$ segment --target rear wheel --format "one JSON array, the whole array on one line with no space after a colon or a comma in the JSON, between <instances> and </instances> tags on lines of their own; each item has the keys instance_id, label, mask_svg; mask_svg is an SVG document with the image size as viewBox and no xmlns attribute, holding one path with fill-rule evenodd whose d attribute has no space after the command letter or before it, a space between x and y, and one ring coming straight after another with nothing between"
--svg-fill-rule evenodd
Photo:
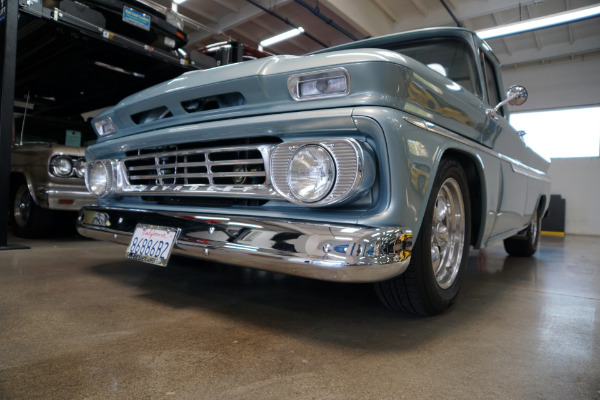
<instances>
[{"instance_id":1,"label":"rear wheel","mask_svg":"<svg viewBox=\"0 0 600 400\"><path fill-rule=\"evenodd\" d=\"M15 235L21 237L39 237L49 232L52 222L52 211L38 206L34 201L29 191L27 184L23 181L19 181L13 188L11 195L10 214L11 224Z\"/></svg>"},{"instance_id":2,"label":"rear wheel","mask_svg":"<svg viewBox=\"0 0 600 400\"><path fill-rule=\"evenodd\" d=\"M402 275L375 284L376 291L382 302L391 309L425 316L434 315L443 311L453 303L459 291L462 281L462 273L468 259L470 236L470 200L465 172L459 163L451 159L443 159L440 164L418 237L414 245L409 266Z\"/></svg>"},{"instance_id":3,"label":"rear wheel","mask_svg":"<svg viewBox=\"0 0 600 400\"><path fill-rule=\"evenodd\" d=\"M541 225L539 209L536 209L532 218L532 221L526 230L524 235L522 234L504 240L504 247L506 251L510 256L523 257L530 257L536 252L539 244L540 236L540 227Z\"/></svg>"}]
</instances>

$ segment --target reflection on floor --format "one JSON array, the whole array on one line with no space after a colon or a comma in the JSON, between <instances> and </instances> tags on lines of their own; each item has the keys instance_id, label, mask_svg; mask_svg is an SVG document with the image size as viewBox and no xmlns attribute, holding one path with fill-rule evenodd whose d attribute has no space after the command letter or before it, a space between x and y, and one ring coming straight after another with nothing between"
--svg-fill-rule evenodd
<instances>
[{"instance_id":1,"label":"reflection on floor","mask_svg":"<svg viewBox=\"0 0 600 400\"><path fill-rule=\"evenodd\" d=\"M112 398L233 399L418 399L422 398L549 399L599 399L600 391L600 237L570 236L563 238L543 238L540 252L532 259L507 257L501 245L471 253L465 281L458 302L446 312L433 318L417 318L388 311L381 307L370 285L329 283L177 258L166 269L123 259L125 247L67 235L49 240L10 240L32 249L0 251L0 399L108 399Z\"/></svg>"}]
</instances>

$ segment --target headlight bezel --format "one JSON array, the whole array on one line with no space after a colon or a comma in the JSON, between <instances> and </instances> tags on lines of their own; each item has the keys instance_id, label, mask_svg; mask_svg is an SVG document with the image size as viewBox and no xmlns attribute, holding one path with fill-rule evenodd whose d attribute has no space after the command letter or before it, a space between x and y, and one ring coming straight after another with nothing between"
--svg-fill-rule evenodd
<instances>
[{"instance_id":1,"label":"headlight bezel","mask_svg":"<svg viewBox=\"0 0 600 400\"><path fill-rule=\"evenodd\" d=\"M327 98L343 97L350 93L351 83L350 76L348 72L345 68L339 67L324 70L320 70L290 75L287 80L287 84L288 90L292 98L297 101L304 101L317 100ZM312 86L313 82L315 87L311 88L319 93L303 94L303 87ZM336 85L337 89L331 89ZM325 88L321 87L325 84Z\"/></svg>"},{"instance_id":2,"label":"headlight bezel","mask_svg":"<svg viewBox=\"0 0 600 400\"><path fill-rule=\"evenodd\" d=\"M116 180L115 165L112 160L102 159L104 160L96 160L87 163L85 171L85 181L86 187L90 193L99 198L107 196L115 192ZM93 174L102 174L102 169L104 172L104 183L92 182L92 179L96 178ZM101 169L101 171L95 170L96 169ZM100 184L100 188L96 186Z\"/></svg>"},{"instance_id":3,"label":"headlight bezel","mask_svg":"<svg viewBox=\"0 0 600 400\"><path fill-rule=\"evenodd\" d=\"M284 142L278 145L270 152L270 181L276 192L284 199L295 204L307 207L321 207L339 205L359 199L372 188L375 182L376 168L374 152L367 143L351 138L333 138L329 139L300 140ZM293 155L301 148L307 145L319 145L326 149L333 159L336 166L336 172L335 181L330 191L324 196L318 200L310 202L304 201L293 194L290 188L288 180L288 169Z\"/></svg>"}]
</instances>

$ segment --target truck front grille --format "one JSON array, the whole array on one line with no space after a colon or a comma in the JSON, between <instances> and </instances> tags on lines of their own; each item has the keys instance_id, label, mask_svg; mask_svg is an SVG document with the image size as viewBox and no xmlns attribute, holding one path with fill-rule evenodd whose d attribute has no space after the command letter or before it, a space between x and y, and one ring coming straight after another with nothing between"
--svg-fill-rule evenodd
<instances>
[{"instance_id":1,"label":"truck front grille","mask_svg":"<svg viewBox=\"0 0 600 400\"><path fill-rule=\"evenodd\" d=\"M242 146L209 148L201 149L180 149L176 146L167 146L158 148L137 150L135 154L130 153L124 161L126 175L130 185L204 185L208 186L227 185L243 186L248 185L261 185L267 182L267 172L265 168L265 159L270 146L248 145Z\"/></svg>"}]
</instances>

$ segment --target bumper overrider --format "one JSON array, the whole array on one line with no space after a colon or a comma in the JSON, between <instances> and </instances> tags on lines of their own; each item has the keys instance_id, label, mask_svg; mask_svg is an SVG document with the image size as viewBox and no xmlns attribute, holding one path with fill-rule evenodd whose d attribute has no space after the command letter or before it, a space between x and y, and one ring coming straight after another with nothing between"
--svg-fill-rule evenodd
<instances>
[{"instance_id":1,"label":"bumper overrider","mask_svg":"<svg viewBox=\"0 0 600 400\"><path fill-rule=\"evenodd\" d=\"M173 254L188 256L206 260L329 281L352 282L374 282L384 280L400 274L408 267L412 245L412 233L406 228L379 228L351 225L319 223L265 218L248 218L217 214L201 214L178 212L169 212L92 206L83 208L80 213L77 225L79 233L88 237L128 245L137 224L145 224L177 228L181 230L173 249Z\"/></svg>"}]
</instances>

